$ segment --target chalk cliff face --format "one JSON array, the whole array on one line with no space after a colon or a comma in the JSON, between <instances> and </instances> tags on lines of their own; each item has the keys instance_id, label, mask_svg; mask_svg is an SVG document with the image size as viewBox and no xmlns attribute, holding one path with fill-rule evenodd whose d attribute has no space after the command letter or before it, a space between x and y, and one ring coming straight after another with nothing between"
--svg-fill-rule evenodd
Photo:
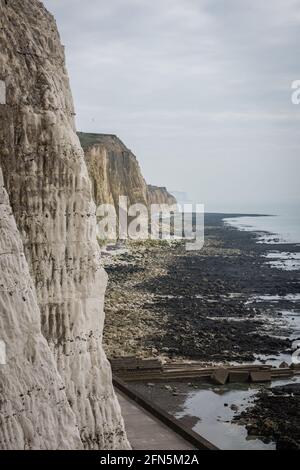
<instances>
[{"instance_id":1,"label":"chalk cliff face","mask_svg":"<svg viewBox=\"0 0 300 470\"><path fill-rule=\"evenodd\" d=\"M148 198L147 185L142 175L140 167L136 158L132 152L128 149L118 137L114 135L98 134L90 134L78 133L82 145L85 152L85 156L88 169L93 185L94 198L97 205L105 203L114 204L117 208L119 200L119 196L127 196L129 205L137 203L148 204Z\"/></svg>"},{"instance_id":2,"label":"chalk cliff face","mask_svg":"<svg viewBox=\"0 0 300 470\"><path fill-rule=\"evenodd\" d=\"M5 87L5 103L0 105L0 162L13 213L24 244L25 254L36 289L41 318L42 333L47 340L65 386L67 399L74 413L84 447L88 449L123 449L128 447L119 406L112 387L110 368L102 348L102 334L104 318L103 303L107 277L101 265L96 233L95 205L92 198L91 186L81 146L75 131L73 105L65 63L64 52L53 18L38 0L0 0L0 81ZM31 292L27 310L19 311L16 303L15 313L19 321L19 336L22 336L28 350L22 365L21 356L15 366L24 373L24 387L31 389L29 362L34 360L35 353L46 369L47 345L38 334L29 334L30 313L34 319L39 314ZM42 390L46 381L36 367L37 375L32 384L40 381ZM45 400L41 416L51 416L51 411ZM10 404L12 414L18 403L17 399ZM6 335L10 335L7 323L2 324ZM48 445L55 448L55 439L53 435ZM39 443L36 438L36 446L45 447L45 439ZM56 434L55 426L51 432L49 419L49 433ZM40 428L44 426L44 422L39 415ZM11 328L18 327L11 318ZM33 332L39 328L32 322ZM14 384L7 384L7 392ZM12 363L17 360L12 352ZM66 424L66 418L62 415L61 420ZM1 309L0 317L6 313Z\"/></svg>"},{"instance_id":3,"label":"chalk cliff face","mask_svg":"<svg viewBox=\"0 0 300 470\"><path fill-rule=\"evenodd\" d=\"M45 449L78 449L82 447L74 415L67 400L64 383L58 374L54 358L45 339L41 334L40 313L35 290L24 254L21 238L17 228L3 183L2 171L0 167L0 339L6 346L6 357L0 365L0 449L4 450Z\"/></svg>"},{"instance_id":4,"label":"chalk cliff face","mask_svg":"<svg viewBox=\"0 0 300 470\"><path fill-rule=\"evenodd\" d=\"M148 185L149 204L160 204L175 205L177 202L175 197L169 193L165 187L161 187L150 185Z\"/></svg>"},{"instance_id":5,"label":"chalk cliff face","mask_svg":"<svg viewBox=\"0 0 300 470\"><path fill-rule=\"evenodd\" d=\"M117 136L104 134L89 134L80 132L78 135L85 153L86 162L93 185L94 198L97 205L105 203L115 204L116 209L118 206L119 196L127 196L129 205L140 203L148 206L151 204L176 204L176 199L168 193L166 189L148 185L142 175L140 167L136 157L124 144Z\"/></svg>"}]
</instances>

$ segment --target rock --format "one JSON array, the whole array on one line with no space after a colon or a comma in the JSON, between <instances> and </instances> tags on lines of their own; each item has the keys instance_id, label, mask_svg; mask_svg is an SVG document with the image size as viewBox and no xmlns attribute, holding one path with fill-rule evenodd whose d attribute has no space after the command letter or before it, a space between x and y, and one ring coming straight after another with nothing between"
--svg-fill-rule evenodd
<instances>
[{"instance_id":1,"label":"rock","mask_svg":"<svg viewBox=\"0 0 300 470\"><path fill-rule=\"evenodd\" d=\"M263 424L267 430L268 431L272 431L272 432L276 431L278 427L276 423L272 420L270 418L266 418L263 422Z\"/></svg>"},{"instance_id":2,"label":"rock","mask_svg":"<svg viewBox=\"0 0 300 470\"><path fill-rule=\"evenodd\" d=\"M96 235L95 207L83 151L75 131L73 103L65 64L64 49L61 44L54 19L39 0L15 0L7 4L1 1L1 36L0 77L6 79L6 105L0 105L1 120L0 137L0 162L13 213L22 238L31 276L35 284L43 334L47 340L64 383L66 396L74 413L83 444L86 449L127 449L129 445L125 433L119 405L112 387L111 371L102 347L102 333L104 320L103 305L107 276L101 265L99 247ZM28 338L27 346L28 352L23 361L19 356L19 369L24 365L24 374L30 387L28 361L34 365L42 350L36 326L32 324L33 332L29 334L30 313L24 310L29 302L23 302L23 310L16 311L20 320L20 331L11 323L12 331ZM52 411L46 401L36 432L50 425ZM55 447L54 439L36 441L36 447ZM60 421L63 431L65 415L62 410ZM41 373L41 384L46 394L45 381ZM19 408L15 401L11 414ZM44 360L45 369L50 361ZM54 425L52 435L57 430Z\"/></svg>"},{"instance_id":3,"label":"rock","mask_svg":"<svg viewBox=\"0 0 300 470\"><path fill-rule=\"evenodd\" d=\"M233 403L230 407L231 410L235 412L237 412L239 409L240 408L236 405L234 404Z\"/></svg>"},{"instance_id":4,"label":"rock","mask_svg":"<svg viewBox=\"0 0 300 470\"><path fill-rule=\"evenodd\" d=\"M249 436L258 436L259 434L259 429L257 425L253 424L250 424L246 426L247 431Z\"/></svg>"},{"instance_id":5,"label":"rock","mask_svg":"<svg viewBox=\"0 0 300 470\"><path fill-rule=\"evenodd\" d=\"M212 375L211 378L213 382L219 385L223 385L227 383L229 375L229 373L227 369L221 368L216 370L215 370Z\"/></svg>"},{"instance_id":6,"label":"rock","mask_svg":"<svg viewBox=\"0 0 300 470\"><path fill-rule=\"evenodd\" d=\"M300 450L300 444L293 439L292 437L287 436L283 436L279 438L276 444L276 450Z\"/></svg>"},{"instance_id":7,"label":"rock","mask_svg":"<svg viewBox=\"0 0 300 470\"><path fill-rule=\"evenodd\" d=\"M272 388L272 392L276 395L282 395L291 394L296 396L300 396L300 383L291 383L286 385L280 386L276 386Z\"/></svg>"}]
</instances>

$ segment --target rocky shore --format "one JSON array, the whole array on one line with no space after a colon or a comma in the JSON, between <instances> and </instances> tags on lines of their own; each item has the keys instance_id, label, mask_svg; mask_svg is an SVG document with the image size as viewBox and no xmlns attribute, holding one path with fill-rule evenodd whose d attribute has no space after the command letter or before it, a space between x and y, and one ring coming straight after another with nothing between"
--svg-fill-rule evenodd
<instances>
[{"instance_id":1,"label":"rocky shore","mask_svg":"<svg viewBox=\"0 0 300 470\"><path fill-rule=\"evenodd\" d=\"M205 245L201 252L187 252L183 242L169 243L152 241L129 243L127 252L117 256L105 256L105 268L109 275L109 282L105 305L106 321L104 337L105 347L109 356L133 355L143 357L161 356L169 360L183 358L202 360L203 362L252 361L260 357L263 363L265 356L275 356L285 352L290 353L290 331L282 321L280 309L288 306L285 298L280 298L275 307L273 303L255 300L258 296L294 294L300 292L299 272L273 269L262 257L272 250L272 245L256 244L258 234L243 231L224 225L225 214L206 214ZM289 247L285 245L284 249L299 252L300 248L295 245Z\"/></svg>"},{"instance_id":2,"label":"rocky shore","mask_svg":"<svg viewBox=\"0 0 300 470\"><path fill-rule=\"evenodd\" d=\"M119 256L105 256L105 265L110 277L106 300L106 323L104 331L104 342L108 356L134 355L140 357L161 357L168 361L186 359L202 361L206 364L216 363L256 361L280 364L281 360L291 361L291 343L296 337L300 307L298 294L300 290L299 270L286 271L272 268L266 260L274 250L274 246L256 242L261 234L238 230L223 223L224 214L207 214L205 226L205 246L201 252L187 252L183 243L148 242L129 244L126 252ZM232 435L240 434L238 442L260 442L259 449L263 446L281 449L299 449L300 401L299 384L278 387L275 383L271 389L261 385L251 392L254 397L248 404L238 405L233 401L224 404L229 411L224 426L231 426ZM190 391L199 387L198 383L184 384L132 384L137 390L175 416L181 411ZM222 441L223 429L219 418L211 416L209 422ZM299 245L276 245L276 251L299 253ZM192 429L200 419L189 414L183 416L184 423ZM225 386L215 393L225 397L230 389ZM212 393L211 386L207 386L208 393ZM282 313L289 310L288 318Z\"/></svg>"},{"instance_id":3,"label":"rocky shore","mask_svg":"<svg viewBox=\"0 0 300 470\"><path fill-rule=\"evenodd\" d=\"M235 417L234 421L241 425L245 425L249 436L259 436L265 442L275 441L277 450L300 450L300 384L290 384L283 386L278 386L261 391L256 399L254 407L248 409Z\"/></svg>"}]
</instances>

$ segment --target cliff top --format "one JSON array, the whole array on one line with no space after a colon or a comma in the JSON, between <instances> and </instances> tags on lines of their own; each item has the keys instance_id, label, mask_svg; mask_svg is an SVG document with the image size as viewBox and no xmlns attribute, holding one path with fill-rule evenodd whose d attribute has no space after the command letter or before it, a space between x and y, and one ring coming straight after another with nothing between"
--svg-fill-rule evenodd
<instances>
[{"instance_id":1,"label":"cliff top","mask_svg":"<svg viewBox=\"0 0 300 470\"><path fill-rule=\"evenodd\" d=\"M162 187L154 185L148 184L148 186L149 190L156 191L158 190L167 191L167 188L166 187Z\"/></svg>"},{"instance_id":2,"label":"cliff top","mask_svg":"<svg viewBox=\"0 0 300 470\"><path fill-rule=\"evenodd\" d=\"M109 146L116 145L120 146L125 150L129 151L128 150L124 144L118 137L118 136L114 134L94 133L77 132L77 134L80 140L82 146L84 150L94 145L100 144L103 145L111 145Z\"/></svg>"}]
</instances>

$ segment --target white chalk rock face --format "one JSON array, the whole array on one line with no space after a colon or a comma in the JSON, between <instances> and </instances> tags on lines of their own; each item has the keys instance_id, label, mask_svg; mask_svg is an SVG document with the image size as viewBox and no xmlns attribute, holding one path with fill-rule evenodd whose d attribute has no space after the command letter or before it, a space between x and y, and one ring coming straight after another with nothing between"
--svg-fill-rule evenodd
<instances>
[{"instance_id":1,"label":"white chalk rock face","mask_svg":"<svg viewBox=\"0 0 300 470\"><path fill-rule=\"evenodd\" d=\"M2 172L0 167L0 333L1 349L0 374L0 450L47 449L78 449L82 447L74 413L72 412L66 397L64 384L58 373L54 359L46 340L41 334L40 319L40 314L34 287L23 251L22 243L3 184Z\"/></svg>"},{"instance_id":2,"label":"white chalk rock face","mask_svg":"<svg viewBox=\"0 0 300 470\"><path fill-rule=\"evenodd\" d=\"M0 148L0 160L11 205L24 245L25 253L36 288L41 316L42 331L56 360L57 366L66 387L66 394L70 405L76 416L82 442L86 449L123 449L128 447L119 405L113 390L110 367L102 348L102 333L104 320L103 305L107 276L101 265L96 233L95 206L92 199L91 187L82 149L75 131L73 103L65 65L64 50L61 44L54 19L38 0L0 0L1 9L0 13L0 80L5 81L6 91L6 105L1 105Z\"/></svg>"}]
</instances>

